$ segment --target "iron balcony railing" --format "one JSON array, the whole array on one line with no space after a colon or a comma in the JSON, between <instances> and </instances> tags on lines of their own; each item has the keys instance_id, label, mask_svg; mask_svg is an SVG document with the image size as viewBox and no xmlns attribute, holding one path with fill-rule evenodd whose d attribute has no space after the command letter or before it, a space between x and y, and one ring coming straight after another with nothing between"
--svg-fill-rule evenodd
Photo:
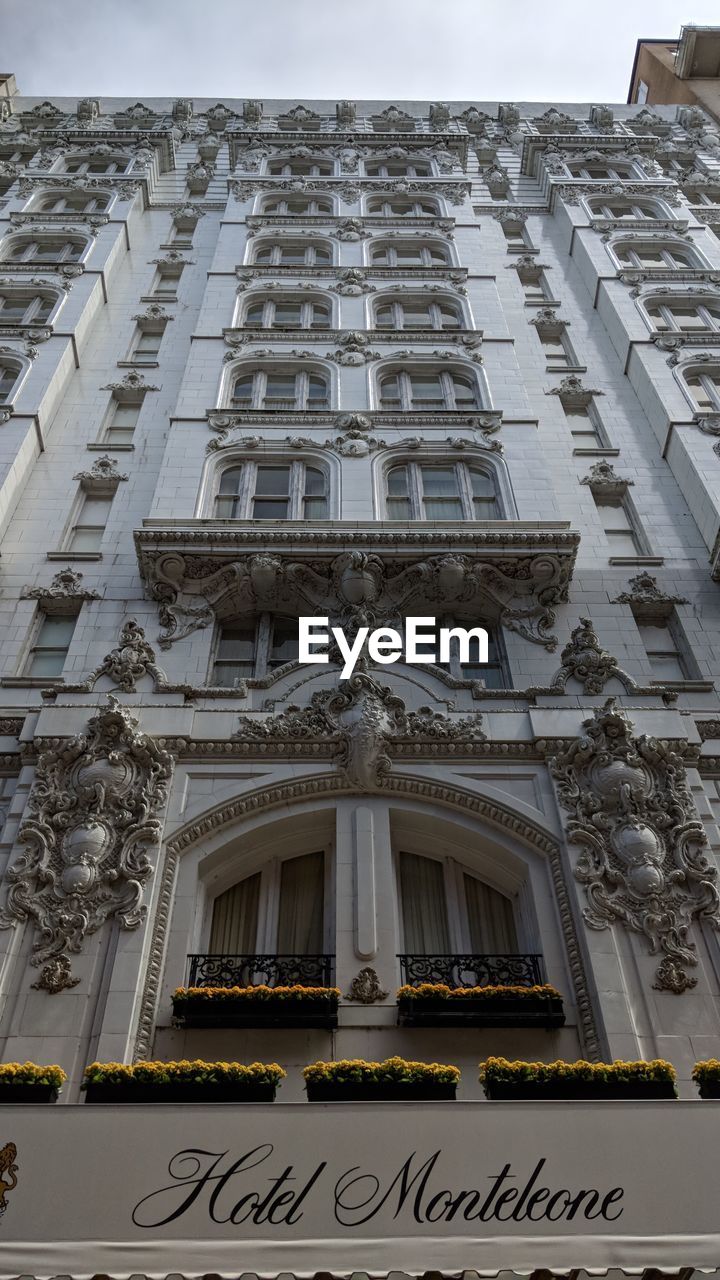
<instances>
[{"instance_id":1,"label":"iron balcony railing","mask_svg":"<svg viewBox=\"0 0 720 1280\"><path fill-rule=\"evenodd\" d=\"M327 954L285 955L276 954L254 955L222 954L193 954L188 957L188 986L194 987L213 986L225 987L266 985L271 987L296 985L326 987L332 986L335 955Z\"/></svg>"},{"instance_id":2,"label":"iron balcony railing","mask_svg":"<svg viewBox=\"0 0 720 1280\"><path fill-rule=\"evenodd\" d=\"M451 987L480 987L492 985L503 985L531 986L545 982L542 955L530 953L495 953L491 954L441 954L437 955L409 954L399 955L403 984L414 986L424 983L446 984Z\"/></svg>"}]
</instances>

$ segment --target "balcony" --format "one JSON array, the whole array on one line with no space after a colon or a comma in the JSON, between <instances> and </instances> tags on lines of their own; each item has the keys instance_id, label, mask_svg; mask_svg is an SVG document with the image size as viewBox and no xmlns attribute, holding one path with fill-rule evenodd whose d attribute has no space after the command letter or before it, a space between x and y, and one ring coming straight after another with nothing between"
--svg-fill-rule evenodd
<instances>
[{"instance_id":1,"label":"balcony","mask_svg":"<svg viewBox=\"0 0 720 1280\"><path fill-rule=\"evenodd\" d=\"M560 1028L565 1022L562 998L554 989L544 985L542 956L532 953L509 953L505 954L435 955L404 954L399 956L405 991L400 994L398 1004L398 1024L407 1027L471 1027ZM431 990L413 995L407 988L423 988L427 986L442 988L435 994Z\"/></svg>"},{"instance_id":2,"label":"balcony","mask_svg":"<svg viewBox=\"0 0 720 1280\"><path fill-rule=\"evenodd\" d=\"M330 1029L337 1026L337 1009L339 994L331 984L335 956L328 954L290 955L193 954L189 956L187 988L180 988L173 998L174 1022L182 1027L285 1028L313 1028Z\"/></svg>"}]
</instances>

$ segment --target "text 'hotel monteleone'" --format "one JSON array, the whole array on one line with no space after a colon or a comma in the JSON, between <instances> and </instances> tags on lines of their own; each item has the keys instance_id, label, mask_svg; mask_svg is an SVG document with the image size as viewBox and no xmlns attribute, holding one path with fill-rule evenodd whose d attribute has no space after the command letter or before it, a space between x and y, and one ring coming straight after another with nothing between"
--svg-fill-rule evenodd
<instances>
[{"instance_id":1,"label":"text 'hotel monteleone'","mask_svg":"<svg viewBox=\"0 0 720 1280\"><path fill-rule=\"evenodd\" d=\"M35 99L0 98L0 520L2 847L0 909L2 1062L57 1064L68 1074L59 1101L21 1106L0 1089L0 1276L425 1275L714 1270L718 1266L718 1103L697 1095L693 1064L720 1056L720 950L716 812L720 798L720 133L699 108L544 104ZM105 1106L80 1087L87 1064L144 1062L278 1063L286 1073L275 1102L206 1104L205 1099ZM670 1061L678 1076L676 1099L520 1101L485 1098L477 1065L492 1057L517 1061ZM336 650L324 666L298 662L298 618L322 618L352 640L360 628L401 628L409 616L488 632L487 663L456 648L434 665L378 664L365 653L344 681ZM302 1069L317 1061L395 1059L460 1067L458 1100L312 1102ZM419 987L474 988L440 1008Z\"/></svg>"}]
</instances>

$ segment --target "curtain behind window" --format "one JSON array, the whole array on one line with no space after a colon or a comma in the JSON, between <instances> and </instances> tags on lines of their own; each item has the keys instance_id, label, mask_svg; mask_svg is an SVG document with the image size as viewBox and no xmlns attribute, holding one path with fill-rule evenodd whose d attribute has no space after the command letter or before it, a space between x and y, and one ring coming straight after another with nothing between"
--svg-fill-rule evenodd
<instances>
[{"instance_id":1,"label":"curtain behind window","mask_svg":"<svg viewBox=\"0 0 720 1280\"><path fill-rule=\"evenodd\" d=\"M280 899L277 942L277 953L295 955L323 953L323 910L325 886L324 865L324 853L320 851L284 861L281 868Z\"/></svg>"},{"instance_id":2,"label":"curtain behind window","mask_svg":"<svg viewBox=\"0 0 720 1280\"><path fill-rule=\"evenodd\" d=\"M449 941L443 867L439 861L402 851L399 856L399 867L404 946L405 952L411 954L448 954L451 950Z\"/></svg>"},{"instance_id":3,"label":"curtain behind window","mask_svg":"<svg viewBox=\"0 0 720 1280\"><path fill-rule=\"evenodd\" d=\"M463 878L469 925L471 951L476 954L517 953L518 947L512 901L473 876L465 874Z\"/></svg>"},{"instance_id":4,"label":"curtain behind window","mask_svg":"<svg viewBox=\"0 0 720 1280\"><path fill-rule=\"evenodd\" d=\"M261 877L258 873L236 884L216 899L214 904L209 950L215 954L251 954L255 952L257 933L259 896Z\"/></svg>"}]
</instances>

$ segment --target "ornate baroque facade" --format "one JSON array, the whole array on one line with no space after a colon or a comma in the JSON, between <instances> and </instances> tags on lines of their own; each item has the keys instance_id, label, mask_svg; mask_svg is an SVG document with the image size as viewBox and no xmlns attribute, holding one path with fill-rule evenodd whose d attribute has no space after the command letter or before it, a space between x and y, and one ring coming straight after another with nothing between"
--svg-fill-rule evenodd
<instances>
[{"instance_id":1,"label":"ornate baroque facade","mask_svg":"<svg viewBox=\"0 0 720 1280\"><path fill-rule=\"evenodd\" d=\"M282 1100L302 1100L301 1066L315 1058L404 1056L461 1065L463 1098L481 1098L475 1064L490 1053L535 1059L670 1058L688 1097L693 1062L720 1053L720 981L717 811L720 794L720 135L699 109L548 105L35 100L3 101L0 131L0 520L2 789L0 1023L2 1059L59 1062L71 1077L62 1102L76 1102L86 1062L145 1058L276 1059L289 1071ZM395 993L402 979L476 973L482 960L497 979L517 964L562 992L566 1024L553 1030L412 1030L398 1025ZM336 1030L231 1031L175 1025L170 997L190 976L238 981L260 971L271 978L328 975L342 993ZM317 614L353 635L361 625L400 627L408 614L490 630L490 662L379 666L363 656L352 679L340 681L338 665L299 666L293 645L297 617Z\"/></svg>"}]
</instances>

